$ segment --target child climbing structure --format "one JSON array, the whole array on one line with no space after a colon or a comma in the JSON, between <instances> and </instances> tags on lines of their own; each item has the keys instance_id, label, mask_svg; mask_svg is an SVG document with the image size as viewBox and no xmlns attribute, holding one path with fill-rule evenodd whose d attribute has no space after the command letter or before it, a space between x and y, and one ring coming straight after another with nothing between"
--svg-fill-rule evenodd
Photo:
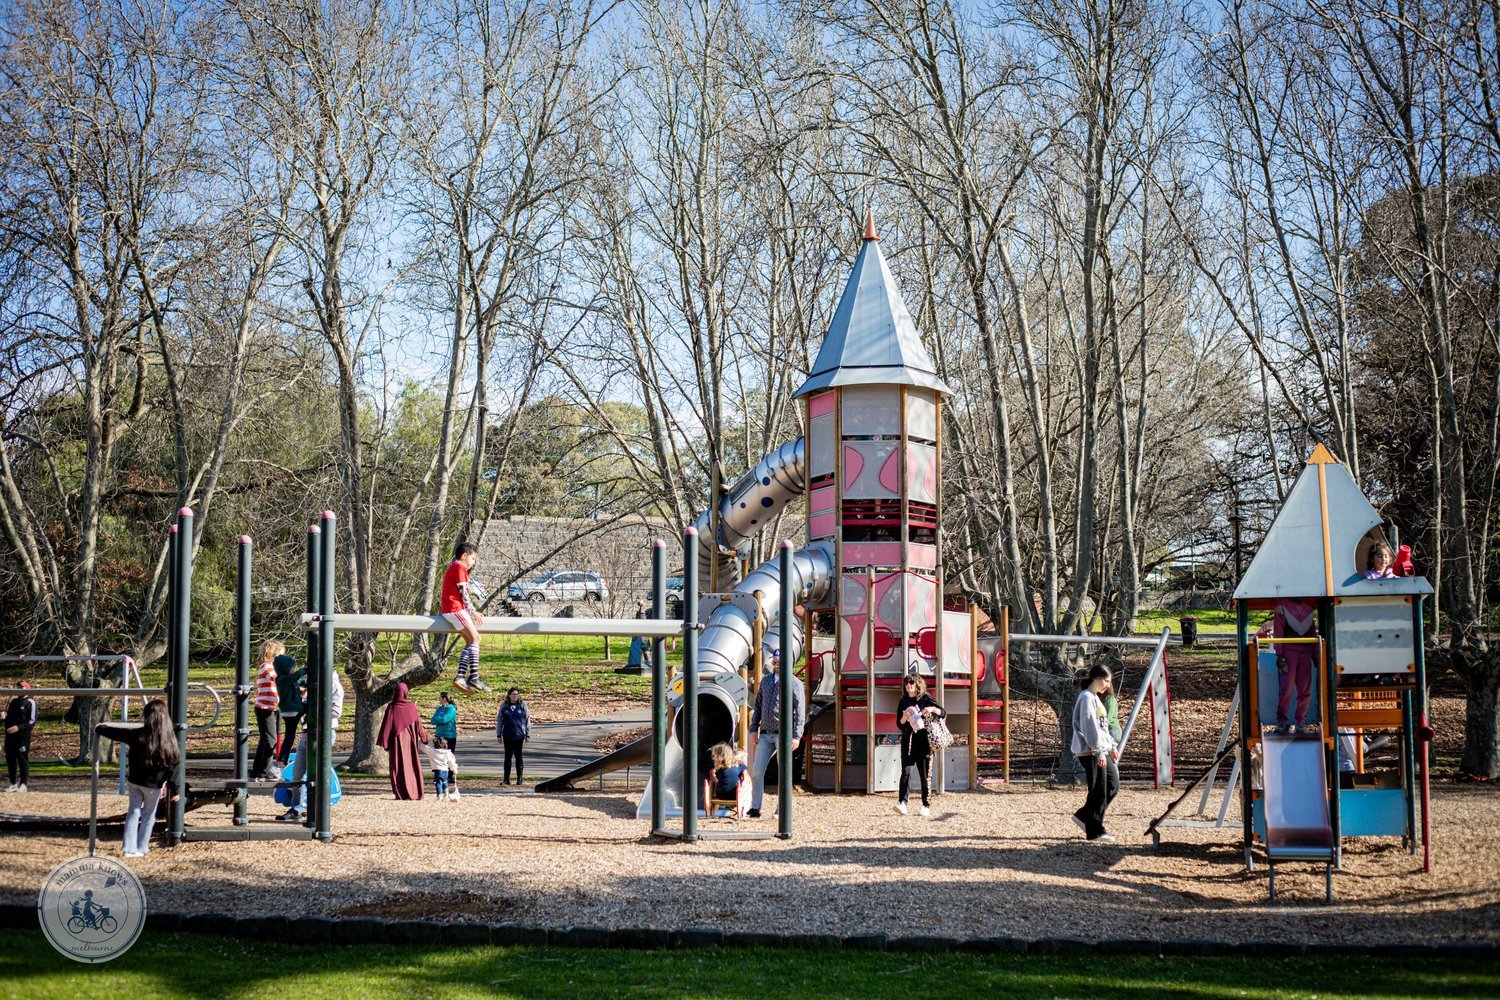
<instances>
[{"instance_id":1,"label":"child climbing structure","mask_svg":"<svg viewBox=\"0 0 1500 1000\"><path fill-rule=\"evenodd\" d=\"M1387 546L1381 519L1347 471L1321 443L1312 453L1235 592L1241 699L1241 773L1253 776L1241 785L1245 863L1251 871L1257 846L1268 863L1270 896L1275 898L1275 865L1287 861L1315 861L1325 865L1327 899L1332 897L1332 870L1340 866L1342 839L1348 837L1399 836L1413 855L1420 837L1426 869L1430 870L1425 677L1422 642L1422 599L1434 591L1422 576L1374 576L1365 572L1372 547ZM1396 753L1366 760L1366 743L1394 746ZM1272 628L1252 635L1252 620L1272 614ZM1418 828L1418 796L1423 806Z\"/></svg>"}]
</instances>

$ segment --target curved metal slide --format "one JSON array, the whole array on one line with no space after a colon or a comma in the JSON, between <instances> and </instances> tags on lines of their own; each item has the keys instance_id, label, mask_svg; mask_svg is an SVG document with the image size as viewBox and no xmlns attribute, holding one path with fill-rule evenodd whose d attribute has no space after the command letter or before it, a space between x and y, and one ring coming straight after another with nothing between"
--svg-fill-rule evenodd
<instances>
[{"instance_id":1,"label":"curved metal slide","mask_svg":"<svg viewBox=\"0 0 1500 1000\"><path fill-rule=\"evenodd\" d=\"M732 594L748 596L760 592L761 646L765 659L780 648L782 623L777 620L783 585L791 588L795 603L824 600L834 579L834 560L830 545L818 542L794 553L791 580L781 581L779 559L772 558L738 580L740 560L750 549L755 535L805 489L804 445L801 438L772 450L729 489L720 505L717 537L709 544L709 512L702 512L694 522L705 542L699 550L700 579L706 582L714 560L718 560L720 585L732 580ZM701 747L734 739L739 711L748 693L738 671L753 656L755 602L730 600L719 605L708 617L699 640L699 726ZM540 792L567 790L576 781L649 761L652 739L648 736L537 786ZM672 702L674 714L663 772L666 814L680 815L679 795L683 760L677 711L681 704L679 695ZM801 622L788 622L794 660L801 657L803 639ZM640 815L649 815L654 790L649 785L640 803Z\"/></svg>"}]
</instances>

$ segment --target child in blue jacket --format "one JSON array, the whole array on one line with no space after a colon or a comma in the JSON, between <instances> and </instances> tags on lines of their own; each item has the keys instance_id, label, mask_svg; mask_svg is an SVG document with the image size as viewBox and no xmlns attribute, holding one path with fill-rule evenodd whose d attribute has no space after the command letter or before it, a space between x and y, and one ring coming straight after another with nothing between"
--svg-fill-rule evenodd
<instances>
[{"instance_id":1,"label":"child in blue jacket","mask_svg":"<svg viewBox=\"0 0 1500 1000\"><path fill-rule=\"evenodd\" d=\"M445 745L450 750L456 751L457 727L456 729L457 709L446 692L439 694L440 703L430 719L434 732L434 745Z\"/></svg>"}]
</instances>

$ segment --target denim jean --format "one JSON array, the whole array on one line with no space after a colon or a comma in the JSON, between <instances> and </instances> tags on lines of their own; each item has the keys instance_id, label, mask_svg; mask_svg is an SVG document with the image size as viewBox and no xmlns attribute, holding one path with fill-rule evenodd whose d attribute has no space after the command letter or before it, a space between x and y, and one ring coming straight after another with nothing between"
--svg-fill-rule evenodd
<instances>
[{"instance_id":1,"label":"denim jean","mask_svg":"<svg viewBox=\"0 0 1500 1000\"><path fill-rule=\"evenodd\" d=\"M770 761L779 749L779 734L769 733L762 733L758 737L751 770L752 786L752 798L751 809L762 809L765 786L765 777ZM788 780L788 768L783 767L781 780Z\"/></svg>"},{"instance_id":2,"label":"denim jean","mask_svg":"<svg viewBox=\"0 0 1500 1000\"><path fill-rule=\"evenodd\" d=\"M128 809L125 822L123 850L128 853L148 854L158 805L162 792L162 786L149 787L127 782Z\"/></svg>"}]
</instances>

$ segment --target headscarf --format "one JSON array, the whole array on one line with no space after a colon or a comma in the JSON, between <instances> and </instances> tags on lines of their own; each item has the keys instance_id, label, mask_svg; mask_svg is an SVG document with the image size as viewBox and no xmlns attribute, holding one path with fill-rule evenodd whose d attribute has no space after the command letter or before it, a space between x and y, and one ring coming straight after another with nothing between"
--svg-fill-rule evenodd
<instances>
[{"instance_id":1,"label":"headscarf","mask_svg":"<svg viewBox=\"0 0 1500 1000\"><path fill-rule=\"evenodd\" d=\"M408 685L402 682L397 685L395 697L386 710L377 741L380 746L387 748L396 735L413 725L420 727L420 713L418 707L408 699Z\"/></svg>"}]
</instances>

